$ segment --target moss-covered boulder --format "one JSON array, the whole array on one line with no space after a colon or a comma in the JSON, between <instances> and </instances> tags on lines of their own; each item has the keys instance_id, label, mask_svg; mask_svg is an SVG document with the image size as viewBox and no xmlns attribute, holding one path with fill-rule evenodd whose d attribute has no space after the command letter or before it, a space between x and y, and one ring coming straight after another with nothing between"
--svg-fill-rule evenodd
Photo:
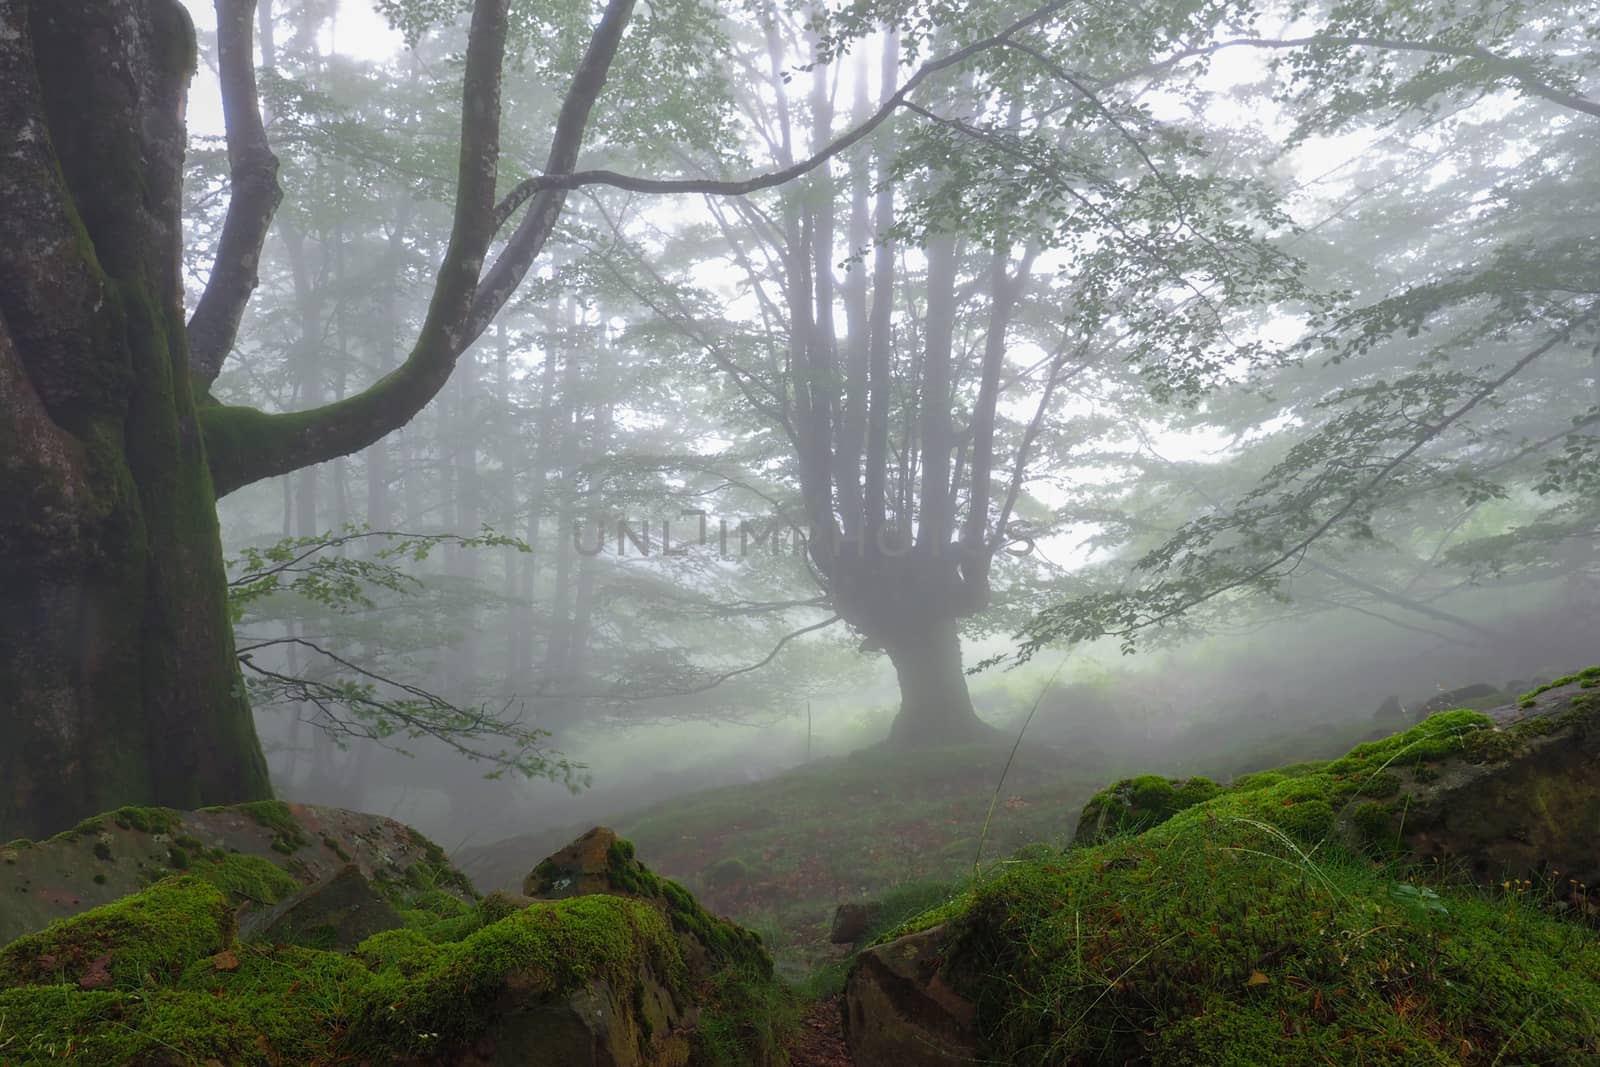
<instances>
[{"instance_id":1,"label":"moss-covered boulder","mask_svg":"<svg viewBox=\"0 0 1600 1067\"><path fill-rule=\"evenodd\" d=\"M1513 703L1492 708L1480 715L1461 711L1431 718L1415 731L1357 749L1330 769L1347 763L1371 765L1383 755L1385 790L1340 811L1337 828L1346 839L1374 854L1420 864L1437 864L1486 884L1524 881L1573 906L1587 907L1590 887L1600 884L1600 673L1600 666L1558 680Z\"/></svg>"},{"instance_id":2,"label":"moss-covered boulder","mask_svg":"<svg viewBox=\"0 0 1600 1067\"><path fill-rule=\"evenodd\" d=\"M973 1060L1019 1064L1150 1064L1159 1067L1285 1067L1309 1063L1415 1065L1600 1063L1600 937L1575 915L1567 873L1595 858L1595 827L1600 824L1600 768L1593 724L1600 707L1600 669L1573 675L1506 708L1446 711L1399 735L1358 746L1341 759L1250 776L1143 832L1050 856L1013 859L957 901L901 928L914 941L888 940L860 956L848 979L847 1007L858 1064L872 1067L873 1015L925 1029L930 1049L958 1030L970 1005ZM909 976L901 957L926 963ZM903 1048L919 1044L914 1033L897 1036Z\"/></svg>"},{"instance_id":3,"label":"moss-covered boulder","mask_svg":"<svg viewBox=\"0 0 1600 1067\"><path fill-rule=\"evenodd\" d=\"M264 801L187 812L155 807L127 807L104 813L44 841L14 841L0 846L0 944L43 929L50 923L129 896L174 873L188 873L214 883L246 910L268 908L296 890L327 878L350 863L387 898L433 888L470 903L477 895L470 881L450 864L441 848L410 827L385 817L323 806Z\"/></svg>"},{"instance_id":4,"label":"moss-covered boulder","mask_svg":"<svg viewBox=\"0 0 1600 1067\"><path fill-rule=\"evenodd\" d=\"M1221 791L1222 786L1204 777L1174 779L1152 774L1119 781L1091 798L1080 813L1073 844L1082 845L1093 844L1124 834L1141 832L1165 821L1181 811L1210 799Z\"/></svg>"},{"instance_id":5,"label":"moss-covered boulder","mask_svg":"<svg viewBox=\"0 0 1600 1067\"><path fill-rule=\"evenodd\" d=\"M184 876L167 880L136 896L91 911L14 941L0 949L0 988L45 985L76 985L82 988L141 989L151 985L170 985L193 960L222 951L232 940L235 931L233 907L226 894L200 877Z\"/></svg>"},{"instance_id":6,"label":"moss-covered boulder","mask_svg":"<svg viewBox=\"0 0 1600 1067\"><path fill-rule=\"evenodd\" d=\"M394 884L387 893L338 893L337 904L382 902L404 925L366 937L350 953L303 945L237 939L233 916L241 901L196 872L170 877L124 900L71 917L0 949L0 1062L158 1065L216 1062L241 1065L298 1063L469 1064L510 1063L559 1067L669 1067L762 1064L773 1054L768 1019L781 997L757 938L705 914L689 896L637 864L626 841L607 845L631 890L538 901L503 894L473 902L433 885ZM353 862L319 886L366 884ZM697 965L685 956L689 940L702 945Z\"/></svg>"},{"instance_id":7,"label":"moss-covered boulder","mask_svg":"<svg viewBox=\"0 0 1600 1067\"><path fill-rule=\"evenodd\" d=\"M523 880L524 896L537 899L562 899L596 893L629 896L648 900L662 910L681 943L686 958L699 978L730 967L764 980L772 978L772 963L757 934L709 914L683 885L657 876L635 858L633 845L605 827L595 827L566 847L544 860Z\"/></svg>"},{"instance_id":8,"label":"moss-covered boulder","mask_svg":"<svg viewBox=\"0 0 1600 1067\"><path fill-rule=\"evenodd\" d=\"M403 920L389 900L377 892L354 864L346 864L335 873L293 894L269 910L253 912L240 923L240 939L349 951L371 936L403 926Z\"/></svg>"}]
</instances>

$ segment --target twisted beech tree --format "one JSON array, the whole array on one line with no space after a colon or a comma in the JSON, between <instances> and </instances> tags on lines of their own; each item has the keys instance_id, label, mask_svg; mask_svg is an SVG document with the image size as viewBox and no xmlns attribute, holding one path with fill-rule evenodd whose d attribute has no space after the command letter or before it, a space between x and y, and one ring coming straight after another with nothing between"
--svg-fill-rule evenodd
<instances>
[{"instance_id":1,"label":"twisted beech tree","mask_svg":"<svg viewBox=\"0 0 1600 1067\"><path fill-rule=\"evenodd\" d=\"M439 391L461 352L478 337L527 273L554 227L569 186L608 176L571 178L588 118L633 12L632 0L611 0L596 23L558 114L544 173L496 203L501 84L509 0L475 0L466 50L458 179L451 235L424 323L404 364L359 394L314 410L276 415L216 403L209 394L256 283L256 264L281 195L257 100L252 39L254 0L217 0L219 57L233 194L209 283L190 322L183 321L180 196L187 85L196 68L196 34L179 0L0 0L0 493L0 827L0 837L46 834L115 804L154 803L183 807L267 797L271 789L240 679L229 625L215 500L240 486L358 450L405 424ZM513 232L497 243L498 231L521 214Z\"/></svg>"},{"instance_id":2,"label":"twisted beech tree","mask_svg":"<svg viewBox=\"0 0 1600 1067\"><path fill-rule=\"evenodd\" d=\"M177 0L2 0L0 7L0 451L7 506L0 520L0 693L0 835L48 833L97 810L124 803L199 804L270 796L270 785L238 674L228 619L215 499L241 485L356 450L404 424L439 390L456 360L516 285L548 235L563 195L551 190L537 200L487 276L481 268L496 230L495 184L506 1L476 3L466 61L459 174L453 231L424 326L403 366L362 393L335 405L279 417L216 404L208 395L255 284L255 264L280 196L257 104L251 40L253 0L218 0L219 52L234 181L232 202L210 282L189 325L182 317L180 188L186 90L197 60L194 28ZM548 171L571 171L586 120L632 7L618 1L608 9L574 78L554 139Z\"/></svg>"}]
</instances>

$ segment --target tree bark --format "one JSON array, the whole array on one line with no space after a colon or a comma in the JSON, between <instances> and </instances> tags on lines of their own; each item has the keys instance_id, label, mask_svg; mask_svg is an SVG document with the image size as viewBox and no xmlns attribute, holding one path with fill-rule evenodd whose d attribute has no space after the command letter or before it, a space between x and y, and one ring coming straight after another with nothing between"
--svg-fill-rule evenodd
<instances>
[{"instance_id":1,"label":"tree bark","mask_svg":"<svg viewBox=\"0 0 1600 1067\"><path fill-rule=\"evenodd\" d=\"M177 0L3 0L0 4L0 495L0 694L0 837L48 835L101 810L132 802L187 807L270 796L268 777L235 660L212 485L190 388L179 262L184 95L195 64L194 28Z\"/></svg>"},{"instance_id":2,"label":"tree bark","mask_svg":"<svg viewBox=\"0 0 1600 1067\"><path fill-rule=\"evenodd\" d=\"M883 644L896 670L902 702L891 727L887 745L900 749L909 749L995 742L999 733L976 716L964 674L958 622L953 618L921 618L906 616L884 637Z\"/></svg>"}]
</instances>

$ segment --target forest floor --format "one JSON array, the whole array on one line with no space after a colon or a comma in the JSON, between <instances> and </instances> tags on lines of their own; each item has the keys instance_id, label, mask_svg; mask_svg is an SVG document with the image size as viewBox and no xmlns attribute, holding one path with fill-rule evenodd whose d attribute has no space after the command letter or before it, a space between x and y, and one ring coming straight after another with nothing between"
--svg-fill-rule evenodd
<instances>
[{"instance_id":1,"label":"forest floor","mask_svg":"<svg viewBox=\"0 0 1600 1067\"><path fill-rule=\"evenodd\" d=\"M1033 842L1066 844L1083 803L1110 780L1104 767L1074 766L1053 751L1035 750L1018 756L995 795L1009 751L1004 748L925 752L912 755L870 751L801 767L765 781L687 794L608 821L616 832L634 843L638 857L651 869L686 885L708 908L763 934L785 978L797 983L836 963L842 950L827 941L835 905L903 893L922 899L970 873L980 854L985 865ZM568 827L469 851L455 858L482 891L518 887L530 866L589 828Z\"/></svg>"},{"instance_id":2,"label":"forest floor","mask_svg":"<svg viewBox=\"0 0 1600 1067\"><path fill-rule=\"evenodd\" d=\"M843 995L834 995L811 1002L788 1046L788 1067L853 1067L854 1062L843 1034Z\"/></svg>"},{"instance_id":3,"label":"forest floor","mask_svg":"<svg viewBox=\"0 0 1600 1067\"><path fill-rule=\"evenodd\" d=\"M838 1067L852 1063L842 1030L842 993L854 949L829 943L831 920L839 903L874 900L884 909L869 938L948 900L964 888L979 863L987 870L1030 844L1063 847L1070 843L1082 807L1095 793L1123 776L1174 770L1152 765L1120 766L1094 752L1025 747L1009 765L1010 745L989 748L896 753L877 749L808 764L767 780L688 793L605 821L635 845L637 857L657 873L685 884L708 909L762 934L781 977L798 991L803 1015L789 1045L790 1067ZM475 849L454 857L481 891L518 887L530 866L587 830L588 825L557 828ZM1294 759L1337 757L1360 737L1318 738L1287 755ZM1237 753L1240 769L1261 769L1285 762L1280 752Z\"/></svg>"},{"instance_id":4,"label":"forest floor","mask_svg":"<svg viewBox=\"0 0 1600 1067\"><path fill-rule=\"evenodd\" d=\"M1085 801L1118 778L1137 773L1170 773L1176 769L1144 764L1123 766L1092 751L1024 747L1008 768L1009 744L986 748L898 753L877 749L808 764L766 780L685 794L605 820L617 833L633 842L640 860L660 874L685 884L709 909L763 934L783 977L821 996L838 990L848 958L827 940L834 908L842 902L876 900L919 910L939 903L981 863L986 867L1033 843L1061 847L1069 843ZM557 828L472 849L452 857L482 891L517 888L531 866L590 828L584 825ZM1338 756L1359 737L1320 738L1288 756L1297 759ZM1287 762L1276 750L1253 759L1245 752L1236 757L1240 769L1259 769Z\"/></svg>"}]
</instances>

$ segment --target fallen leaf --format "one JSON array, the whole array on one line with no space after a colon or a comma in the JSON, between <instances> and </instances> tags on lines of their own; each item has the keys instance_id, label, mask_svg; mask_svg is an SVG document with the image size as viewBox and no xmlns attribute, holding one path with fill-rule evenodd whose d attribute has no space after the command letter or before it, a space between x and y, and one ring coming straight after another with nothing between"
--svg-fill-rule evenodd
<instances>
[{"instance_id":1,"label":"fallen leaf","mask_svg":"<svg viewBox=\"0 0 1600 1067\"><path fill-rule=\"evenodd\" d=\"M1269 977L1261 971L1253 971L1247 982L1247 986L1254 986L1267 984L1271 983Z\"/></svg>"},{"instance_id":2,"label":"fallen leaf","mask_svg":"<svg viewBox=\"0 0 1600 1067\"><path fill-rule=\"evenodd\" d=\"M221 952L214 956L212 961L215 969L219 971L235 971L239 966L239 960L230 948Z\"/></svg>"}]
</instances>

